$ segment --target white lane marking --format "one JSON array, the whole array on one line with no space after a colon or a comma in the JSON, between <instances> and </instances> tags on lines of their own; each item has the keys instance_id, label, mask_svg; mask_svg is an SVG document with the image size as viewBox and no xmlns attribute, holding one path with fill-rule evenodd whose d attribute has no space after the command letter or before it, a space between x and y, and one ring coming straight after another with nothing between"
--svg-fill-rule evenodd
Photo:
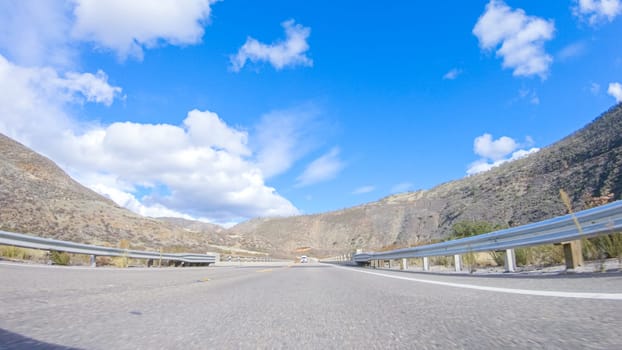
<instances>
[{"instance_id":1,"label":"white lane marking","mask_svg":"<svg viewBox=\"0 0 622 350\"><path fill-rule=\"evenodd\" d=\"M538 290L516 289L484 286L447 282L429 280L386 274L375 272L361 270L353 268L349 268L332 265L336 268L362 273L401 280L405 280L422 283L453 287L470 289L504 293L528 295L554 297L591 299L610 300L622 300L622 293L569 292L559 291L546 291Z\"/></svg>"}]
</instances>

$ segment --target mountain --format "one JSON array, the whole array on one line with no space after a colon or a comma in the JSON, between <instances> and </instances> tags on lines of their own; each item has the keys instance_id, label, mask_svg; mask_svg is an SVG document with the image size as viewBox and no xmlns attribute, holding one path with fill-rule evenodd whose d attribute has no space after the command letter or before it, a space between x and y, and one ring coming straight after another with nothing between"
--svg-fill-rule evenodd
<instances>
[{"instance_id":1,"label":"mountain","mask_svg":"<svg viewBox=\"0 0 622 350\"><path fill-rule=\"evenodd\" d=\"M24 233L76 242L115 246L123 239L129 240L132 248L156 250L160 248L202 252L208 251L209 237L202 233L185 230L171 223L141 216L119 206L112 201L77 183L59 168L56 164L0 133L0 230Z\"/></svg>"},{"instance_id":2,"label":"mountain","mask_svg":"<svg viewBox=\"0 0 622 350\"><path fill-rule=\"evenodd\" d=\"M431 189L389 196L379 201L343 210L321 214L282 218L260 218L241 223L229 229L239 235L253 238L257 245L251 248L291 254L304 249L312 255L327 256L341 254L355 249L376 250L385 247L406 247L449 237L453 224L467 220L481 220L508 226L516 226L538 221L568 213L560 198L560 188L570 195L574 210L584 209L587 203L598 197L606 196L620 200L622 192L622 104L618 104L582 129L554 144L526 157L460 180L448 182ZM262 247L261 242L270 242Z\"/></svg>"},{"instance_id":3,"label":"mountain","mask_svg":"<svg viewBox=\"0 0 622 350\"><path fill-rule=\"evenodd\" d=\"M453 224L467 220L482 220L502 225L517 226L564 214L566 210L558 192L563 189L570 195L574 210L581 210L596 198L620 199L622 194L622 105L617 105L580 130L558 142L524 158L501 165L486 172L442 184L431 189L393 195L372 203L328 213L281 218L255 218L227 229L213 225L175 218L145 218L124 209L73 180L51 161L5 136L0 134L0 229L86 243L117 245L121 239L128 239L135 249L154 249L163 248L202 252L207 250L251 254L248 250L267 252L276 257L289 257L297 255L328 256L346 253L359 248L369 250L416 245L449 237Z\"/></svg>"}]
</instances>

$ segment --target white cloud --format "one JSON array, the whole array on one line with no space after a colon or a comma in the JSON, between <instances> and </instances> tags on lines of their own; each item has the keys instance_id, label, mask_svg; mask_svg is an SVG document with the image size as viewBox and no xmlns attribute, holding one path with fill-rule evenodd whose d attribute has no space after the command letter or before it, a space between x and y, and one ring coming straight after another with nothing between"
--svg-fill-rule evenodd
<instances>
[{"instance_id":1,"label":"white cloud","mask_svg":"<svg viewBox=\"0 0 622 350\"><path fill-rule=\"evenodd\" d=\"M357 188L351 192L355 195L369 193L374 191L375 190L375 186L371 186L367 185L369 186L364 186Z\"/></svg>"},{"instance_id":2,"label":"white cloud","mask_svg":"<svg viewBox=\"0 0 622 350\"><path fill-rule=\"evenodd\" d=\"M506 159L502 159L494 161L490 161L485 159L481 159L471 164L467 170L467 174L471 175L490 170L491 169L507 162L523 158L527 156L540 150L539 148L532 148L527 150L520 150L513 152L511 156Z\"/></svg>"},{"instance_id":3,"label":"white cloud","mask_svg":"<svg viewBox=\"0 0 622 350\"><path fill-rule=\"evenodd\" d=\"M582 19L587 21L592 25L607 21L610 22L616 17L622 13L622 4L620 0L578 0L573 8L573 13Z\"/></svg>"},{"instance_id":4,"label":"white cloud","mask_svg":"<svg viewBox=\"0 0 622 350\"><path fill-rule=\"evenodd\" d=\"M583 55L586 51L586 44L583 42L576 42L566 46L560 50L557 54L557 58L561 61L566 61L572 58L577 57Z\"/></svg>"},{"instance_id":5,"label":"white cloud","mask_svg":"<svg viewBox=\"0 0 622 350\"><path fill-rule=\"evenodd\" d=\"M58 79L61 88L64 87L67 91L76 93L79 92L82 96L86 97L87 101L92 102L102 103L108 106L111 105L115 97L121 93L121 88L110 86L107 81L108 77L103 71L99 70L95 75L88 73L82 73L70 72L66 73L66 79Z\"/></svg>"},{"instance_id":6,"label":"white cloud","mask_svg":"<svg viewBox=\"0 0 622 350\"><path fill-rule=\"evenodd\" d=\"M244 45L239 49L237 54L230 57L231 67L233 71L237 72L244 67L248 59L252 62L267 61L277 70L283 69L284 67L301 65L304 66L313 66L313 61L305 54L309 49L309 45L307 41L311 31L309 27L304 27L299 24L295 24L294 20L288 20L281 24L285 30L286 40L271 44L265 44L260 42L252 37L248 37Z\"/></svg>"},{"instance_id":7,"label":"white cloud","mask_svg":"<svg viewBox=\"0 0 622 350\"><path fill-rule=\"evenodd\" d=\"M296 187L302 187L329 180L333 178L343 169L345 165L339 157L340 149L336 147L330 151L309 164L301 175L297 179Z\"/></svg>"},{"instance_id":8,"label":"white cloud","mask_svg":"<svg viewBox=\"0 0 622 350\"><path fill-rule=\"evenodd\" d=\"M248 134L246 132L233 129L228 126L214 112L193 110L189 112L187 118L183 121L186 128L192 144L201 147L208 147L225 150L232 154L248 156L252 153L247 147Z\"/></svg>"},{"instance_id":9,"label":"white cloud","mask_svg":"<svg viewBox=\"0 0 622 350\"><path fill-rule=\"evenodd\" d=\"M76 53L68 44L66 39L71 25L67 10L62 1L18 0L20 1L0 1L0 48L9 59L22 65L33 66L40 66L44 64L59 66L68 66L73 59Z\"/></svg>"},{"instance_id":10,"label":"white cloud","mask_svg":"<svg viewBox=\"0 0 622 350\"><path fill-rule=\"evenodd\" d=\"M50 130L58 131L57 137L62 137L65 130L72 128L81 128L67 116L64 110L65 105L71 103L80 103L84 101L96 102L110 105L121 92L121 88L109 85L105 73L99 71L97 74L69 72L62 76L55 70L51 68L26 68L18 66L10 62L0 54L0 88L3 92L0 96L0 130L29 144L38 140L48 139Z\"/></svg>"},{"instance_id":11,"label":"white cloud","mask_svg":"<svg viewBox=\"0 0 622 350\"><path fill-rule=\"evenodd\" d=\"M500 0L492 0L487 4L485 13L480 16L473 30L473 34L478 38L481 48L485 50L491 50L501 45L496 52L497 56L503 57L503 67L513 69L513 76L528 76L537 75L544 79L548 74L549 68L553 60L551 56L546 53L543 46L545 41L552 39L555 29L554 22L537 17L526 15L525 11L521 9L513 10Z\"/></svg>"},{"instance_id":12,"label":"white cloud","mask_svg":"<svg viewBox=\"0 0 622 350\"><path fill-rule=\"evenodd\" d=\"M255 130L255 134L250 138L253 148L257 149L256 160L265 177L269 178L285 172L298 160L316 148L321 142L314 137L317 131L323 130L324 136L326 128L323 121L319 120L317 108L310 104L306 104L301 107L282 110L276 110L263 115Z\"/></svg>"},{"instance_id":13,"label":"white cloud","mask_svg":"<svg viewBox=\"0 0 622 350\"><path fill-rule=\"evenodd\" d=\"M244 155L251 153L247 147L246 133L229 127L214 112L193 110L189 112L182 126L163 124L116 123L85 135L74 135L66 153L73 152L84 155L89 154L99 156L87 159L83 156L71 161L81 169L77 174L84 172L111 173L116 175L121 182L129 183L134 187L139 186L150 188L165 186L169 193L161 194L154 191L148 196L139 199L142 206L133 205L128 208L145 213L143 206L161 212L165 209L189 214L195 217L207 217L219 223L259 216L280 216L297 214L297 210L289 201L277 194L274 188L266 186L260 169Z\"/></svg>"},{"instance_id":14,"label":"white cloud","mask_svg":"<svg viewBox=\"0 0 622 350\"><path fill-rule=\"evenodd\" d=\"M453 68L444 75L443 78L445 80L453 80L457 78L462 72L462 70L455 68Z\"/></svg>"},{"instance_id":15,"label":"white cloud","mask_svg":"<svg viewBox=\"0 0 622 350\"><path fill-rule=\"evenodd\" d=\"M617 103L622 102L622 84L621 84L617 82L613 82L609 84L608 89L608 94L615 98Z\"/></svg>"},{"instance_id":16,"label":"white cloud","mask_svg":"<svg viewBox=\"0 0 622 350\"><path fill-rule=\"evenodd\" d=\"M534 142L530 136L526 137L524 144L520 144L510 137L503 136L494 141L492 135L486 133L481 136L476 137L474 141L474 153L480 156L480 159L470 164L466 174L470 175L485 171L510 161L522 158L532 153L536 152L540 149L533 147L527 150L523 149L516 150L520 147L531 147Z\"/></svg>"},{"instance_id":17,"label":"white cloud","mask_svg":"<svg viewBox=\"0 0 622 350\"><path fill-rule=\"evenodd\" d=\"M525 100L534 105L538 105L540 102L539 96L538 96L536 91L531 89L521 88L518 93L518 97L513 101Z\"/></svg>"},{"instance_id":18,"label":"white cloud","mask_svg":"<svg viewBox=\"0 0 622 350\"><path fill-rule=\"evenodd\" d=\"M75 23L72 29L72 36L77 39L94 43L97 47L114 51L122 60L130 56L139 59L143 58L143 48L153 48L166 43L174 45L188 45L200 42L204 33L203 27L211 12L210 6L216 0L188 0L184 1L168 0L160 0L155 2L147 0L135 0L131 1L117 0L98 1L94 0L74 0L75 4L74 12Z\"/></svg>"},{"instance_id":19,"label":"white cloud","mask_svg":"<svg viewBox=\"0 0 622 350\"><path fill-rule=\"evenodd\" d=\"M217 0L188 0L184 1L162 0L155 2L144 0L127 1L117 0L100 1L86 0L51 0L47 1L27 0L0 2L0 50L12 61L24 66L39 66L72 67L78 55L78 45L84 41L92 43L96 48L114 51L121 60L131 56L142 60L144 48L153 48L164 44L179 45L188 45L200 42L204 32L203 28L209 17L212 4Z\"/></svg>"},{"instance_id":20,"label":"white cloud","mask_svg":"<svg viewBox=\"0 0 622 350\"><path fill-rule=\"evenodd\" d=\"M494 160L499 160L515 150L518 146L517 142L511 138L506 136L503 136L496 140L493 139L491 134L486 133L474 139L474 153L482 157Z\"/></svg>"},{"instance_id":21,"label":"white cloud","mask_svg":"<svg viewBox=\"0 0 622 350\"><path fill-rule=\"evenodd\" d=\"M109 85L103 72L95 74L68 73L63 76L51 68L26 68L17 66L0 56L0 128L1 132L50 157L79 181L140 214L153 216L160 215L204 218L221 223L229 223L256 216L280 216L297 214L299 210L265 183L260 169L251 158L247 132L230 127L214 112L191 110L181 125L160 124L116 123L106 126L95 123L79 123L69 113L72 105L86 101L110 105L120 92L120 88ZM140 198L136 197L139 192L145 194Z\"/></svg>"}]
</instances>

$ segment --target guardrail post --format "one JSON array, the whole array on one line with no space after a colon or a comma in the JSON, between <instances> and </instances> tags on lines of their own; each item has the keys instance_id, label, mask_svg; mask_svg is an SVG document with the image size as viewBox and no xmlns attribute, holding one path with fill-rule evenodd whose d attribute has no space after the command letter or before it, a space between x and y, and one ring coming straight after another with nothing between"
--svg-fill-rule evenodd
<instances>
[{"instance_id":1,"label":"guardrail post","mask_svg":"<svg viewBox=\"0 0 622 350\"><path fill-rule=\"evenodd\" d=\"M90 266L92 267L96 267L96 256L94 255L90 255Z\"/></svg>"},{"instance_id":2,"label":"guardrail post","mask_svg":"<svg viewBox=\"0 0 622 350\"><path fill-rule=\"evenodd\" d=\"M514 249L506 249L505 260L505 271L508 272L514 272L516 269L516 259Z\"/></svg>"},{"instance_id":3,"label":"guardrail post","mask_svg":"<svg viewBox=\"0 0 622 350\"><path fill-rule=\"evenodd\" d=\"M583 265L583 260L581 242L582 241L576 240L577 241L565 242L562 243L564 252L566 268L569 269L574 269L578 267Z\"/></svg>"},{"instance_id":4,"label":"guardrail post","mask_svg":"<svg viewBox=\"0 0 622 350\"><path fill-rule=\"evenodd\" d=\"M402 270L407 270L408 268L408 263L406 258L403 258L402 261Z\"/></svg>"},{"instance_id":5,"label":"guardrail post","mask_svg":"<svg viewBox=\"0 0 622 350\"><path fill-rule=\"evenodd\" d=\"M455 270L456 272L460 272L462 270L461 265L461 256L457 254L455 255L454 256L454 260Z\"/></svg>"},{"instance_id":6,"label":"guardrail post","mask_svg":"<svg viewBox=\"0 0 622 350\"><path fill-rule=\"evenodd\" d=\"M423 257L423 270L426 271L426 272L430 270L429 263L429 257L425 256L427 257Z\"/></svg>"},{"instance_id":7,"label":"guardrail post","mask_svg":"<svg viewBox=\"0 0 622 350\"><path fill-rule=\"evenodd\" d=\"M388 261L388 268L391 269L392 265L392 261L390 258Z\"/></svg>"}]
</instances>

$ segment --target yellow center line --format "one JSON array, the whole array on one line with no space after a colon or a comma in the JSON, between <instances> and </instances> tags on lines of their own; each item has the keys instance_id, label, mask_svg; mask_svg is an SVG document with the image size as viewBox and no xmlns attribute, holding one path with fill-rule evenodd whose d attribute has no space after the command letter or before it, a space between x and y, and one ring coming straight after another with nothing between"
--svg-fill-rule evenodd
<instances>
[{"instance_id":1,"label":"yellow center line","mask_svg":"<svg viewBox=\"0 0 622 350\"><path fill-rule=\"evenodd\" d=\"M260 273L267 272L272 272L272 269L264 269L263 270L259 270L256 272Z\"/></svg>"}]
</instances>

